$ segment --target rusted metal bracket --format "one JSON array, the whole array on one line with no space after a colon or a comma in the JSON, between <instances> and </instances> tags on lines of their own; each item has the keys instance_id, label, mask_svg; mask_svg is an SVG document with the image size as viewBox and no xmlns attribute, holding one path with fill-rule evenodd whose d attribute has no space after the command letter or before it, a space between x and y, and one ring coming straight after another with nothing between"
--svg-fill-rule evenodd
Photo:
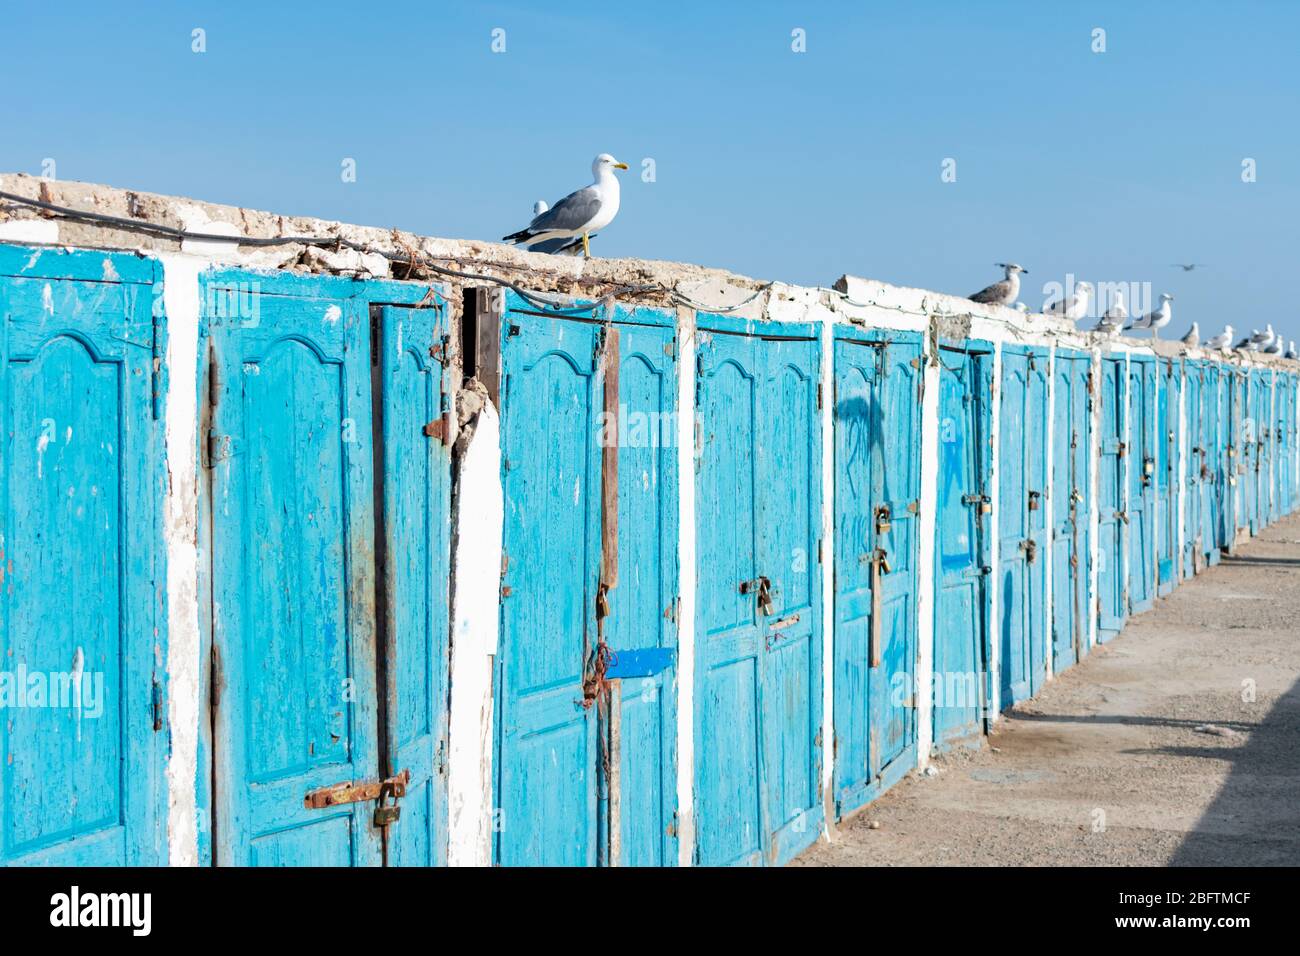
<instances>
[{"instance_id":1,"label":"rusted metal bracket","mask_svg":"<svg viewBox=\"0 0 1300 956\"><path fill-rule=\"evenodd\" d=\"M440 417L430 422L423 426L423 434L427 437L433 438L445 445L449 443L449 413L445 413Z\"/></svg>"},{"instance_id":2,"label":"rusted metal bracket","mask_svg":"<svg viewBox=\"0 0 1300 956\"><path fill-rule=\"evenodd\" d=\"M397 799L405 796L410 777L410 770L404 770L400 774L386 779L360 782L346 782L316 789L307 793L304 798L303 806L308 809L325 809L346 804L379 800L382 795Z\"/></svg>"}]
</instances>

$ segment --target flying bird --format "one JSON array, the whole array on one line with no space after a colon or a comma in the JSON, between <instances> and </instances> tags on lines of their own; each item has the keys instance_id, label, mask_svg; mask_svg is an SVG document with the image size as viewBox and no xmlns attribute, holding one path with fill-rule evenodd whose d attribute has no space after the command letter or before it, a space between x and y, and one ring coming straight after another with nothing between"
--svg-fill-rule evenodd
<instances>
[{"instance_id":1,"label":"flying bird","mask_svg":"<svg viewBox=\"0 0 1300 956\"><path fill-rule=\"evenodd\" d=\"M1209 349L1224 350L1231 343L1234 331L1232 325L1227 325L1222 333L1208 340L1205 344L1205 348Z\"/></svg>"},{"instance_id":2,"label":"flying bird","mask_svg":"<svg viewBox=\"0 0 1300 956\"><path fill-rule=\"evenodd\" d=\"M560 238L544 240L527 246L527 250L531 252L560 255L575 255L583 247L580 238L572 238ZM534 218L548 211L549 206L545 201L539 200L534 204L533 211ZM592 233L590 238L595 238L596 234Z\"/></svg>"},{"instance_id":3,"label":"flying bird","mask_svg":"<svg viewBox=\"0 0 1300 956\"><path fill-rule=\"evenodd\" d=\"M1199 267L1204 267L1205 264L1195 263L1173 263L1172 267L1180 268L1185 272L1190 272Z\"/></svg>"},{"instance_id":4,"label":"flying bird","mask_svg":"<svg viewBox=\"0 0 1300 956\"><path fill-rule=\"evenodd\" d=\"M593 160L592 171L595 181L590 185L567 195L550 208L534 217L527 227L504 237L503 241L530 246L551 239L572 239L580 237L584 256L590 256L589 237L611 223L617 214L620 202L620 188L613 170L629 168L607 153L602 153Z\"/></svg>"},{"instance_id":5,"label":"flying bird","mask_svg":"<svg viewBox=\"0 0 1300 956\"><path fill-rule=\"evenodd\" d=\"M1182 344L1190 348L1195 348L1199 343L1199 330L1198 323L1194 321L1190 329L1181 340Z\"/></svg>"},{"instance_id":6,"label":"flying bird","mask_svg":"<svg viewBox=\"0 0 1300 956\"><path fill-rule=\"evenodd\" d=\"M1046 305L1043 310L1044 314L1063 318L1075 322L1087 314L1092 293L1092 285L1084 280L1076 284L1072 293L1064 298Z\"/></svg>"},{"instance_id":7,"label":"flying bird","mask_svg":"<svg viewBox=\"0 0 1300 956\"><path fill-rule=\"evenodd\" d=\"M1015 302L1019 294L1020 286L1019 274L1027 274L1027 270L1015 263L997 263L998 266L1004 269L1004 279L989 286L969 296L969 300L977 303L1008 306Z\"/></svg>"},{"instance_id":8,"label":"flying bird","mask_svg":"<svg viewBox=\"0 0 1300 956\"><path fill-rule=\"evenodd\" d=\"M1153 340L1158 338L1158 330L1169 324L1172 318L1172 307L1173 295L1166 293L1161 293L1159 306L1151 312L1138 318L1128 326L1125 330L1144 329L1151 329Z\"/></svg>"}]
</instances>

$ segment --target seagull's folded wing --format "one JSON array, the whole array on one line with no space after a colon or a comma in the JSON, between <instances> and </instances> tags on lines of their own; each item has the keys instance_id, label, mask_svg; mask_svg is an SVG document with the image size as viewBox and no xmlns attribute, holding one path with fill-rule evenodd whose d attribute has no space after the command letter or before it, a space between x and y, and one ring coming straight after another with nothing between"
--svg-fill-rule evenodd
<instances>
[{"instance_id":1,"label":"seagull's folded wing","mask_svg":"<svg viewBox=\"0 0 1300 956\"><path fill-rule=\"evenodd\" d=\"M601 197L595 186L589 186L570 194L559 201L548 210L537 217L530 223L528 230L535 234L556 231L579 232L595 218L601 206Z\"/></svg>"}]
</instances>

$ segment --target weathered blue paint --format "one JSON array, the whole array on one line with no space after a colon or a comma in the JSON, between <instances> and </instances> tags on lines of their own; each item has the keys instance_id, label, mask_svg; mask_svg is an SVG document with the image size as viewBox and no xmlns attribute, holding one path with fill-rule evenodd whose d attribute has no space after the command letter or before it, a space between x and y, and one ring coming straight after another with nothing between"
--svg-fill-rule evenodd
<instances>
[{"instance_id":1,"label":"weathered blue paint","mask_svg":"<svg viewBox=\"0 0 1300 956\"><path fill-rule=\"evenodd\" d=\"M672 866L678 861L677 814L676 654L678 609L678 484L676 450L677 379L675 313L663 309L617 307L613 316L619 330L619 414L605 439L618 442L618 520L619 582L610 594L611 613L604 627L614 657L606 677L620 680L618 841L608 861L621 866Z\"/></svg>"},{"instance_id":2,"label":"weathered blue paint","mask_svg":"<svg viewBox=\"0 0 1300 956\"><path fill-rule=\"evenodd\" d=\"M1127 581L1129 614L1140 613L1153 607L1156 591L1156 560L1154 551L1156 530L1157 424L1156 406L1157 373L1155 360L1148 356L1130 356L1128 404L1128 528Z\"/></svg>"},{"instance_id":3,"label":"weathered blue paint","mask_svg":"<svg viewBox=\"0 0 1300 956\"><path fill-rule=\"evenodd\" d=\"M671 865L676 861L676 668L672 665L677 621L675 413L676 347L672 313L651 309L618 309L609 317L619 331L619 411L613 418L605 417L602 325L594 321L538 315L531 305L510 293L503 319L503 475L506 509L501 648L498 656L496 786L498 818L494 857L500 864ZM597 642L596 597L600 567L602 450L606 442L617 442L619 583L609 593L610 614L602 626L613 658L643 653L659 662L640 676L606 675L619 681L618 741L599 717L600 706L584 702L583 681L594 665ZM604 754L615 745L621 758L616 779L603 776ZM612 806L618 806L617 840L610 833ZM620 799L611 801L610 786L618 786Z\"/></svg>"},{"instance_id":4,"label":"weathered blue paint","mask_svg":"<svg viewBox=\"0 0 1300 956\"><path fill-rule=\"evenodd\" d=\"M425 426L452 414L449 377L446 368L449 341L445 308L379 306L374 309L379 355L371 357L380 375L375 433L380 448L382 555L380 569L384 640L380 650L385 664L385 776L408 772L410 779L398 823L390 829L388 861L391 866L445 865L447 806L446 772L448 707L450 539L450 450L447 444L424 433Z\"/></svg>"},{"instance_id":5,"label":"weathered blue paint","mask_svg":"<svg viewBox=\"0 0 1300 956\"><path fill-rule=\"evenodd\" d=\"M304 278L215 274L204 284L204 315L211 338L211 422L205 458L211 474L215 680L218 684L214 721L216 863L223 865L374 865L380 862L379 834L370 824L371 805L353 804L322 811L303 807L307 791L345 781L373 780L379 769L375 626L373 441L371 428L370 323L364 303L329 292Z\"/></svg>"},{"instance_id":6,"label":"weathered blue paint","mask_svg":"<svg viewBox=\"0 0 1300 956\"><path fill-rule=\"evenodd\" d=\"M1248 371L1240 368L1232 368L1231 408L1232 443L1228 449L1232 467L1230 481L1234 489L1233 500L1233 522L1228 544L1230 550L1234 549L1237 536L1249 531L1253 506L1253 454L1254 446L1253 425L1249 404Z\"/></svg>"},{"instance_id":7,"label":"weathered blue paint","mask_svg":"<svg viewBox=\"0 0 1300 956\"><path fill-rule=\"evenodd\" d=\"M1279 515L1288 515L1296 508L1296 473L1295 462L1296 442L1295 425L1296 403L1296 379L1292 373L1279 373L1277 389L1277 408L1275 417L1278 434L1277 451L1278 468L1276 486L1279 497Z\"/></svg>"},{"instance_id":8,"label":"weathered blue paint","mask_svg":"<svg viewBox=\"0 0 1300 956\"><path fill-rule=\"evenodd\" d=\"M979 739L991 718L989 660L990 575L992 562L991 493L991 429L992 357L987 351L945 346L939 348L939 480L936 536L933 710L935 746L940 749Z\"/></svg>"},{"instance_id":9,"label":"weathered blue paint","mask_svg":"<svg viewBox=\"0 0 1300 956\"><path fill-rule=\"evenodd\" d=\"M1218 362L1204 361L1203 366L1202 404L1204 425L1202 435L1205 451L1201 459L1202 522L1201 527L1202 544L1208 565L1216 564L1220 561L1223 542L1223 517L1227 499L1226 489L1225 452L1227 437L1227 416L1221 404L1223 400L1222 369Z\"/></svg>"},{"instance_id":10,"label":"weathered blue paint","mask_svg":"<svg viewBox=\"0 0 1300 956\"><path fill-rule=\"evenodd\" d=\"M1046 579L1049 562L1047 508L1048 350L1006 345L1003 349L999 429L998 582L1001 707L1008 707L1035 694L1046 680Z\"/></svg>"},{"instance_id":11,"label":"weathered blue paint","mask_svg":"<svg viewBox=\"0 0 1300 956\"><path fill-rule=\"evenodd\" d=\"M1254 439L1254 456L1251 480L1253 503L1250 528L1252 535L1257 534L1271 521L1271 499L1269 482L1272 465L1271 442L1271 370L1255 369L1251 373L1250 389Z\"/></svg>"},{"instance_id":12,"label":"weathered blue paint","mask_svg":"<svg viewBox=\"0 0 1300 956\"><path fill-rule=\"evenodd\" d=\"M835 498L834 713L835 790L837 817L856 809L890 786L916 762L915 676L916 670L916 604L920 481L919 475L921 344L917 334L871 333L839 329L834 347ZM877 661L872 660L872 625L879 642Z\"/></svg>"},{"instance_id":13,"label":"weathered blue paint","mask_svg":"<svg viewBox=\"0 0 1300 956\"><path fill-rule=\"evenodd\" d=\"M0 590L0 699L0 865L159 865L167 862L164 763L167 749L165 552L160 541L164 479L161 423L164 323L155 261L124 255L0 246ZM34 676L45 693L37 700Z\"/></svg>"},{"instance_id":14,"label":"weathered blue paint","mask_svg":"<svg viewBox=\"0 0 1300 956\"><path fill-rule=\"evenodd\" d=\"M782 863L816 839L821 823L821 685L819 552L821 455L818 415L819 343L815 340L781 340L712 331L712 316L701 316L697 360L697 411L701 436L697 459L696 794L697 859L702 865Z\"/></svg>"},{"instance_id":15,"label":"weathered blue paint","mask_svg":"<svg viewBox=\"0 0 1300 956\"><path fill-rule=\"evenodd\" d=\"M1058 674L1078 661L1087 651L1090 614L1090 549L1091 451L1091 357L1085 353L1058 348L1055 355L1054 416L1052 451L1053 503L1052 587L1053 671Z\"/></svg>"},{"instance_id":16,"label":"weathered blue paint","mask_svg":"<svg viewBox=\"0 0 1300 956\"><path fill-rule=\"evenodd\" d=\"M508 296L502 330L502 435L505 506L501 644L497 658L495 862L506 865L595 865L598 859L597 778L598 743L597 708L584 699L584 676L597 643L595 612L600 550L600 476L599 415L602 408L600 362L601 328L594 323L526 314L529 307Z\"/></svg>"},{"instance_id":17,"label":"weathered blue paint","mask_svg":"<svg viewBox=\"0 0 1300 956\"><path fill-rule=\"evenodd\" d=\"M1098 496L1098 641L1103 643L1114 637L1123 627L1129 610L1125 582L1125 554L1131 519L1124 510L1126 472L1131 456L1124 440L1128 377L1125 358L1121 355L1102 358L1100 391L1101 410Z\"/></svg>"},{"instance_id":18,"label":"weathered blue paint","mask_svg":"<svg viewBox=\"0 0 1300 956\"><path fill-rule=\"evenodd\" d=\"M1182 550L1179 499L1181 485L1179 427L1182 392L1182 360L1163 358L1157 362L1156 440L1155 509L1156 515L1155 528L1157 543L1157 590L1161 596L1173 591L1180 575Z\"/></svg>"}]
</instances>

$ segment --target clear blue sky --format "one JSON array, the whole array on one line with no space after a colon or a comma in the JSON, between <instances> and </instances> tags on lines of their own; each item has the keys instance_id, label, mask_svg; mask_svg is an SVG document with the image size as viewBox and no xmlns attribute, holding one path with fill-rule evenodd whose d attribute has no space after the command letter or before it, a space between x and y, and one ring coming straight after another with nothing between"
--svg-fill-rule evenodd
<instances>
[{"instance_id":1,"label":"clear blue sky","mask_svg":"<svg viewBox=\"0 0 1300 956\"><path fill-rule=\"evenodd\" d=\"M691 261L804 284L828 284L845 272L966 295L998 276L992 262L1013 258L1031 270L1024 299L1037 308L1046 280L1145 281L1177 295L1174 333L1198 318L1204 334L1230 320L1238 329L1267 322L1300 339L1300 311L1276 291L1295 276L1300 173L1300 3L1294 2L749 2L320 2L310 4L217 2L14 4L7 10L0 73L0 169L38 173L45 157L57 160L57 176L450 237L496 239L526 223L532 203L585 184L593 154L607 150L630 164L619 219L595 243L597 254ZM341 182L342 158L356 158L357 182ZM207 53L191 52L192 29L206 30ZM1257 183L1240 181L1246 157L1257 160ZM957 160L957 182L941 182L941 162ZM640 162L655 159L657 182L641 182ZM1106 29L1106 53L1091 52L1095 27ZM806 30L806 53L790 50L794 28ZM492 53L492 29L505 29L506 52ZM1178 260L1207 264L1189 275L1170 267Z\"/></svg>"}]
</instances>

